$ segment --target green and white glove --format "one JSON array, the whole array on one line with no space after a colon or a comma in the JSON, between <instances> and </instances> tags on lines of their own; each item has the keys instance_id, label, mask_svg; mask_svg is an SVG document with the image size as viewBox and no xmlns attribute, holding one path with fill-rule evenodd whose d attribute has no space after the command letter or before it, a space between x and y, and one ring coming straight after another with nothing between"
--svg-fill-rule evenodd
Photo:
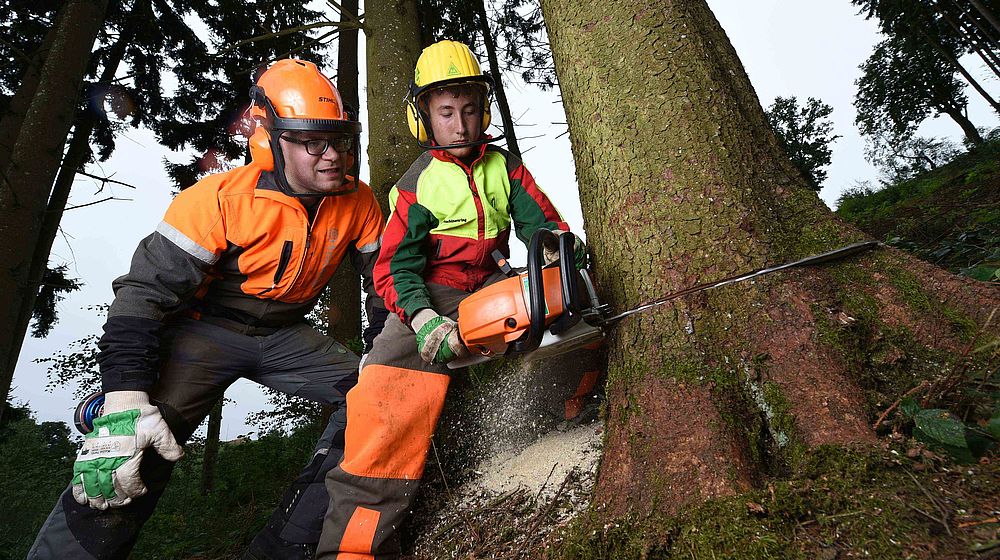
<instances>
[{"instance_id":1,"label":"green and white glove","mask_svg":"<svg viewBox=\"0 0 1000 560\"><path fill-rule=\"evenodd\" d=\"M103 414L94 420L94 430L87 435L73 468L72 495L79 504L102 510L112 507L120 507L145 494L148 490L139 475L139 468L144 449L152 446L163 458L175 462L183 456L183 450L178 444L156 406L150 404L147 392L138 391L114 391L106 394Z\"/></svg>"},{"instance_id":2,"label":"green and white glove","mask_svg":"<svg viewBox=\"0 0 1000 560\"><path fill-rule=\"evenodd\" d=\"M459 334L457 322L445 316L441 316L431 309L426 308L417 312L411 321L411 327L415 330L418 350L422 359L428 363L445 364L455 359L468 355L468 350L462 342Z\"/></svg>"},{"instance_id":3,"label":"green and white glove","mask_svg":"<svg viewBox=\"0 0 1000 560\"><path fill-rule=\"evenodd\" d=\"M578 270L585 268L587 260L587 251L585 243L579 236L570 232L562 230L552 230L557 236L562 235L573 235L575 239L574 248L575 265ZM558 245L543 244L543 258L545 267L559 259L559 252Z\"/></svg>"}]
</instances>

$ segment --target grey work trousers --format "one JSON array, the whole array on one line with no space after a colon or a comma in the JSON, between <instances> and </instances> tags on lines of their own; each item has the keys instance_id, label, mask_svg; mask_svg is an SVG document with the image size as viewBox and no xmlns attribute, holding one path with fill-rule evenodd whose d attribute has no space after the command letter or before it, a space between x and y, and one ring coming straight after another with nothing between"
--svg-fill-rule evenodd
<instances>
[{"instance_id":1,"label":"grey work trousers","mask_svg":"<svg viewBox=\"0 0 1000 560\"><path fill-rule=\"evenodd\" d=\"M157 382L150 392L150 398L160 409L178 442L183 445L232 383L243 377L285 393L337 407L316 448L313 458L286 494L262 534L269 531L284 541L312 546L317 542L329 499L324 484L325 474L339 462L343 452L344 430L346 426L345 395L357 382L359 359L340 344L302 323L278 329L266 336L244 334L253 330L236 323L223 326L193 319L182 319L168 327L164 340L169 340ZM28 555L28 559L125 559L134 545L142 526L151 515L171 475L173 464L149 449L143 458L139 473L150 491L127 506L101 511L76 503L69 488L63 492L39 533Z\"/></svg>"}]
</instances>

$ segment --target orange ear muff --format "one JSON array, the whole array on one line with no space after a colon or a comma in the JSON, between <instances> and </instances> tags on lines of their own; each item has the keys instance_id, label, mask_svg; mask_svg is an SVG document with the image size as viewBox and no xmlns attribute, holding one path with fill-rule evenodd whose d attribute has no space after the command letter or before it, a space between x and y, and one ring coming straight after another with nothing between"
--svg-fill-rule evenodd
<instances>
[{"instance_id":1,"label":"orange ear muff","mask_svg":"<svg viewBox=\"0 0 1000 560\"><path fill-rule=\"evenodd\" d=\"M265 171L274 171L274 159L270 144L270 136L266 129L262 126L258 126L248 141L252 162Z\"/></svg>"}]
</instances>

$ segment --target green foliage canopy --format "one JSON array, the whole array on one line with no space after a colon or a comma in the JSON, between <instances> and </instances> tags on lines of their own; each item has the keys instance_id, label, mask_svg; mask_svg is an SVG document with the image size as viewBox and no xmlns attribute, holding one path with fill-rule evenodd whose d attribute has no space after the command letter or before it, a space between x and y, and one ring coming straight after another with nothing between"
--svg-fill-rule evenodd
<instances>
[{"instance_id":1,"label":"green foliage canopy","mask_svg":"<svg viewBox=\"0 0 1000 560\"><path fill-rule=\"evenodd\" d=\"M782 97L778 96L765 112L768 121L792 162L802 173L813 190L819 191L827 176L825 168L831 163L832 151L830 145L841 136L832 134L833 124L829 117L832 113L832 107L811 96L801 108L796 97Z\"/></svg>"}]
</instances>

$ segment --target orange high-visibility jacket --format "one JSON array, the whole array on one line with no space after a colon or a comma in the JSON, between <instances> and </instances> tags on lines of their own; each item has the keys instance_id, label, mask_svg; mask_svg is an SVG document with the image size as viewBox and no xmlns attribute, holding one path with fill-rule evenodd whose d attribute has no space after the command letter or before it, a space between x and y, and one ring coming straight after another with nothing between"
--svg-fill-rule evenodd
<instances>
[{"instance_id":1,"label":"orange high-visibility jacket","mask_svg":"<svg viewBox=\"0 0 1000 560\"><path fill-rule=\"evenodd\" d=\"M195 317L205 313L260 327L280 327L303 321L345 255L350 254L368 292L367 309L372 328L366 331L366 339L375 337L386 314L381 298L373 291L372 269L379 250L383 216L370 188L362 182L356 193L322 198L311 221L302 202L279 191L272 174L252 164L210 176L181 192L172 202L155 232L139 243L128 273L113 282L115 294L98 348L104 390L148 390L156 380L155 363L159 348L158 333L164 321L181 313Z\"/></svg>"}]
</instances>

